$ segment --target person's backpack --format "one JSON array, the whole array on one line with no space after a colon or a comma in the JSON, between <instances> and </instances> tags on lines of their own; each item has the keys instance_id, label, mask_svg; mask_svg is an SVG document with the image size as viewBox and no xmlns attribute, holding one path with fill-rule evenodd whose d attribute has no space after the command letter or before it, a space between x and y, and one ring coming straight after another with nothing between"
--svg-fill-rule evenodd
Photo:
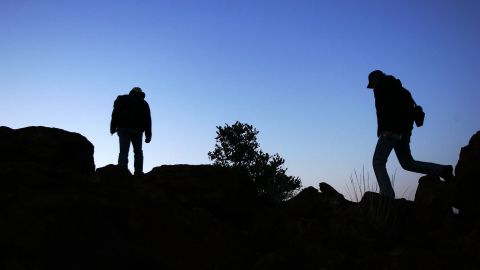
<instances>
[{"instance_id":1,"label":"person's backpack","mask_svg":"<svg viewBox=\"0 0 480 270\"><path fill-rule=\"evenodd\" d=\"M409 121L414 121L416 126L419 127L423 126L425 117L425 113L420 105L416 104L416 103L411 94L408 90L402 87L404 90L406 101L406 105L405 105L408 109L408 115Z\"/></svg>"},{"instance_id":2,"label":"person's backpack","mask_svg":"<svg viewBox=\"0 0 480 270\"><path fill-rule=\"evenodd\" d=\"M425 114L422 107L418 105L417 105L415 101L413 101L414 107L413 106L412 116L415 123L417 127L419 127L423 126L424 121L425 117Z\"/></svg>"},{"instance_id":3,"label":"person's backpack","mask_svg":"<svg viewBox=\"0 0 480 270\"><path fill-rule=\"evenodd\" d=\"M139 128L140 130L146 126L145 119L145 108L143 107L144 101L141 99L134 97L130 95L121 95L117 97L114 103L114 114L115 124L119 127Z\"/></svg>"},{"instance_id":4,"label":"person's backpack","mask_svg":"<svg viewBox=\"0 0 480 270\"><path fill-rule=\"evenodd\" d=\"M130 122L129 119L132 116L129 112L131 106L130 104L128 95L122 95L118 96L114 103L114 107L115 117L118 122L118 124L123 125L127 122Z\"/></svg>"}]
</instances>

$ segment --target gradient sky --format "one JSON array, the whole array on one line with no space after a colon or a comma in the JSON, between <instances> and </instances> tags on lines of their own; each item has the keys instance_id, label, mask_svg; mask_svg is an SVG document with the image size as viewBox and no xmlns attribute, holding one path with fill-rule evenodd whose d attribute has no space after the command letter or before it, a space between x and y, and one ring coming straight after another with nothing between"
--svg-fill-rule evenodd
<instances>
[{"instance_id":1,"label":"gradient sky","mask_svg":"<svg viewBox=\"0 0 480 270\"><path fill-rule=\"evenodd\" d=\"M353 172L365 170L375 183L371 161L376 141L376 122L373 93L366 88L368 72L378 68L399 78L426 112L425 126L414 129L411 147L415 159L456 165L461 148L480 127L480 49L480 1L430 0L393 1L221 0L105 1L101 0L53 1L0 0L0 125L16 128L37 125L60 128L82 134L95 144L95 166L100 167L118 161L118 137L109 135L109 124L114 99L137 85L142 88L151 107L153 122L153 138L151 144L144 144L145 171L164 164L210 164L207 153L214 148L216 126L239 121L251 124L260 131L258 139L262 149L271 154L278 153L286 159L287 174L301 177L304 186L317 186L323 180L345 194ZM393 152L388 165L391 174L395 172L397 197L413 198L420 175L403 171Z\"/></svg>"}]
</instances>

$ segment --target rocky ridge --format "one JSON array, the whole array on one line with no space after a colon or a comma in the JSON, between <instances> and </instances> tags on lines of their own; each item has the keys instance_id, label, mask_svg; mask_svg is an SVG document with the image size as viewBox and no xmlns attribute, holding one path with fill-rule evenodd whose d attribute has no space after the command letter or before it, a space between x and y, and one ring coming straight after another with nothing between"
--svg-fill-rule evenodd
<instances>
[{"instance_id":1,"label":"rocky ridge","mask_svg":"<svg viewBox=\"0 0 480 270\"><path fill-rule=\"evenodd\" d=\"M271 205L256 196L254 183L240 171L206 165L176 165L156 167L142 178L134 178L129 171L112 164L95 170L92 145L84 136L59 129L40 127L30 127L16 130L0 126L0 181L3 187L0 191L0 269L252 269L478 269L480 265L480 200L477 194L480 177L480 132L476 133L461 151L453 182L445 182L433 176L425 176L420 179L414 201L388 199L368 191L359 202L351 202L326 183L304 189L296 196L280 205ZM459 214L453 214L452 205L459 209Z\"/></svg>"}]
</instances>

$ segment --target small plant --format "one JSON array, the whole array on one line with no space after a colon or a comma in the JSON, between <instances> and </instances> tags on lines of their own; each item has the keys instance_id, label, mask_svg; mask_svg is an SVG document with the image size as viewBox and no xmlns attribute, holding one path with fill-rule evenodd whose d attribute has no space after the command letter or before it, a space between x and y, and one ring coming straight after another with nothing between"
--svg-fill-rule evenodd
<instances>
[{"instance_id":1,"label":"small plant","mask_svg":"<svg viewBox=\"0 0 480 270\"><path fill-rule=\"evenodd\" d=\"M395 200L378 194L379 189L377 181L371 181L370 173L363 167L360 173L355 170L351 176L349 185L347 187L348 196L351 201L358 202L358 207L360 207L374 229L383 234L383 237L395 237L401 229L402 209L406 205L400 201L402 200ZM394 187L395 185L397 170L395 170L391 176L392 186ZM407 193L408 189L402 194L404 195Z\"/></svg>"},{"instance_id":2,"label":"small plant","mask_svg":"<svg viewBox=\"0 0 480 270\"><path fill-rule=\"evenodd\" d=\"M374 192L378 192L379 188L377 183L370 181L370 176L369 172L365 171L365 167L362 167L361 175L356 171L358 170L354 170L354 172L350 177L350 185L346 185L348 199L355 202L359 202L362 198L365 193L369 191Z\"/></svg>"},{"instance_id":3,"label":"small plant","mask_svg":"<svg viewBox=\"0 0 480 270\"><path fill-rule=\"evenodd\" d=\"M346 186L347 194L347 198L351 201L358 202L362 199L363 195L367 192L372 192L379 193L379 187L377 182L370 179L370 173L364 169L366 167L362 167L361 173L358 173L356 169L350 177L350 182ZM390 177L393 189L395 189L396 178L397 172L396 168ZM411 193L408 188L402 193L402 197L411 198Z\"/></svg>"}]
</instances>

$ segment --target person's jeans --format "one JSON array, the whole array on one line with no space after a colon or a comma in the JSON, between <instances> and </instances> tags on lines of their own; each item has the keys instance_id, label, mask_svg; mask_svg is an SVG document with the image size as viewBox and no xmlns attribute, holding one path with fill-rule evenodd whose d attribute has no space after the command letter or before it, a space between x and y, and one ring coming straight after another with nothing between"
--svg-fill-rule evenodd
<instances>
[{"instance_id":1,"label":"person's jeans","mask_svg":"<svg viewBox=\"0 0 480 270\"><path fill-rule=\"evenodd\" d=\"M119 137L119 141L120 151L118 159L118 165L124 167L128 169L128 158L130 143L132 144L134 153L134 166L135 174L143 174L143 161L142 140L143 132L135 129L127 128L119 128L117 132Z\"/></svg>"},{"instance_id":2,"label":"person's jeans","mask_svg":"<svg viewBox=\"0 0 480 270\"><path fill-rule=\"evenodd\" d=\"M445 166L433 163L418 161L414 160L411 154L410 143L411 132L403 134L397 134L393 133L386 135L381 135L378 140L373 157L373 167L380 189L380 193L391 198L395 198L395 194L388 174L386 168L387 160L393 148L401 166L406 170L419 173L440 176Z\"/></svg>"}]
</instances>

